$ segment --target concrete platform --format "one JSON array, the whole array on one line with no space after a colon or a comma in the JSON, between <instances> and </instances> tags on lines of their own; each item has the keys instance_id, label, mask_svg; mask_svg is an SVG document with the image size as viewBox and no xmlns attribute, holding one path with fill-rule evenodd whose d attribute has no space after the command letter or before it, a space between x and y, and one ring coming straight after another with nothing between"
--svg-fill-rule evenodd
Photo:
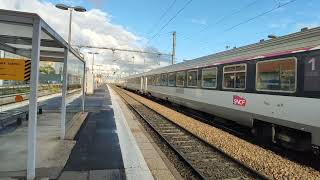
<instances>
[{"instance_id":1,"label":"concrete platform","mask_svg":"<svg viewBox=\"0 0 320 180\"><path fill-rule=\"evenodd\" d=\"M171 172L168 167L168 162L164 162L162 157L165 155L160 155L153 143L145 136L141 126L126 107L115 92L111 89L106 87L96 91L87 102L93 106L84 124L76 137L77 142L73 149L69 159L58 180L81 179L91 180L114 179L135 179L139 180L162 179L164 180L179 179L180 176Z\"/></svg>"},{"instance_id":2,"label":"concrete platform","mask_svg":"<svg viewBox=\"0 0 320 180\"><path fill-rule=\"evenodd\" d=\"M68 159L72 149L76 142L72 140L59 140L60 128L59 124L61 115L58 113L45 113L38 116L37 137L37 147L36 170L36 177L44 177L57 178L60 172L65 165ZM22 177L26 176L27 145L27 122L24 121L22 125L18 127L13 127L6 132L2 132L0 136L0 162L7 162L5 163L0 163L0 179L6 177ZM76 120L81 120L78 116ZM85 114L80 117L84 118Z\"/></svg>"}]
</instances>

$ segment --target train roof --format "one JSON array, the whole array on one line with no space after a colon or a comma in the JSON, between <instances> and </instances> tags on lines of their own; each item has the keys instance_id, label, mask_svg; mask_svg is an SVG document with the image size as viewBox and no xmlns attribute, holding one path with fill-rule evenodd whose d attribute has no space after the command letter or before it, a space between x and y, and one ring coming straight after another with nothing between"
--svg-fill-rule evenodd
<instances>
[{"instance_id":1,"label":"train roof","mask_svg":"<svg viewBox=\"0 0 320 180\"><path fill-rule=\"evenodd\" d=\"M150 75L155 74L166 73L176 71L180 71L188 69L203 67L222 64L226 63L257 59L262 58L275 56L279 55L288 54L313 50L320 49L320 27L309 29L305 28L298 32L283 36L267 40L263 40L257 43L252 44L237 48L235 48L217 53L201 57L172 65L167 66L151 70L147 72L134 75L125 78L131 78L138 77L142 75Z\"/></svg>"}]
</instances>

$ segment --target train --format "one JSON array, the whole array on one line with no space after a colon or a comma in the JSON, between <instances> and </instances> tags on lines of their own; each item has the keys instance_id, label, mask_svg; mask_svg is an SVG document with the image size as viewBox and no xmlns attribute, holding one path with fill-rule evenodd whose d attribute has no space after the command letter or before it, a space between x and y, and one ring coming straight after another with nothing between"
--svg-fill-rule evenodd
<instances>
[{"instance_id":1,"label":"train","mask_svg":"<svg viewBox=\"0 0 320 180\"><path fill-rule=\"evenodd\" d=\"M121 79L117 82L118 86L134 91L161 99L232 121L249 128L253 134L261 139L300 151L307 151L311 150L319 155L320 142L320 27L310 29L304 28L298 32L266 40L263 39L256 43L241 47L237 47L221 52L156 69L143 73L132 75Z\"/></svg>"}]
</instances>

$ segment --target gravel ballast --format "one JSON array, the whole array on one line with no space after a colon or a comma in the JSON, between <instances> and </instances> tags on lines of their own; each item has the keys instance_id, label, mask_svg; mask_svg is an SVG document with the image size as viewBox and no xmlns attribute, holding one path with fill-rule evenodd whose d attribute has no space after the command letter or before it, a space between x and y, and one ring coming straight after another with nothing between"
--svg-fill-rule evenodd
<instances>
[{"instance_id":1,"label":"gravel ballast","mask_svg":"<svg viewBox=\"0 0 320 180\"><path fill-rule=\"evenodd\" d=\"M226 132L196 120L152 101L130 92L124 91L129 95L138 101L142 103L183 128L210 144L243 163L263 174L271 179L320 179L320 172L310 167L298 164L275 154L271 151L250 143Z\"/></svg>"}]
</instances>

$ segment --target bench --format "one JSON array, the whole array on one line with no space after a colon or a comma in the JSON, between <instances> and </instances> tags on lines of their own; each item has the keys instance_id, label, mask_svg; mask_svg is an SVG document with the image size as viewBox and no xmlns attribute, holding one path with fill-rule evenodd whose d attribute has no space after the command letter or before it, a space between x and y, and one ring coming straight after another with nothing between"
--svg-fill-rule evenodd
<instances>
[{"instance_id":1,"label":"bench","mask_svg":"<svg viewBox=\"0 0 320 180\"><path fill-rule=\"evenodd\" d=\"M21 125L22 123L23 118L26 117L27 112L12 110L11 110L4 112L0 112L0 129L4 128L15 123L17 124L15 125Z\"/></svg>"},{"instance_id":2,"label":"bench","mask_svg":"<svg viewBox=\"0 0 320 180\"><path fill-rule=\"evenodd\" d=\"M23 119L25 119L27 122L29 118L29 111L28 106L24 106L26 107L10 110L4 112L0 112L0 129L2 129L6 127L14 124L18 126L22 124ZM38 114L42 114L43 112L43 107L45 104L44 102L40 102L39 104L38 102Z\"/></svg>"}]
</instances>

